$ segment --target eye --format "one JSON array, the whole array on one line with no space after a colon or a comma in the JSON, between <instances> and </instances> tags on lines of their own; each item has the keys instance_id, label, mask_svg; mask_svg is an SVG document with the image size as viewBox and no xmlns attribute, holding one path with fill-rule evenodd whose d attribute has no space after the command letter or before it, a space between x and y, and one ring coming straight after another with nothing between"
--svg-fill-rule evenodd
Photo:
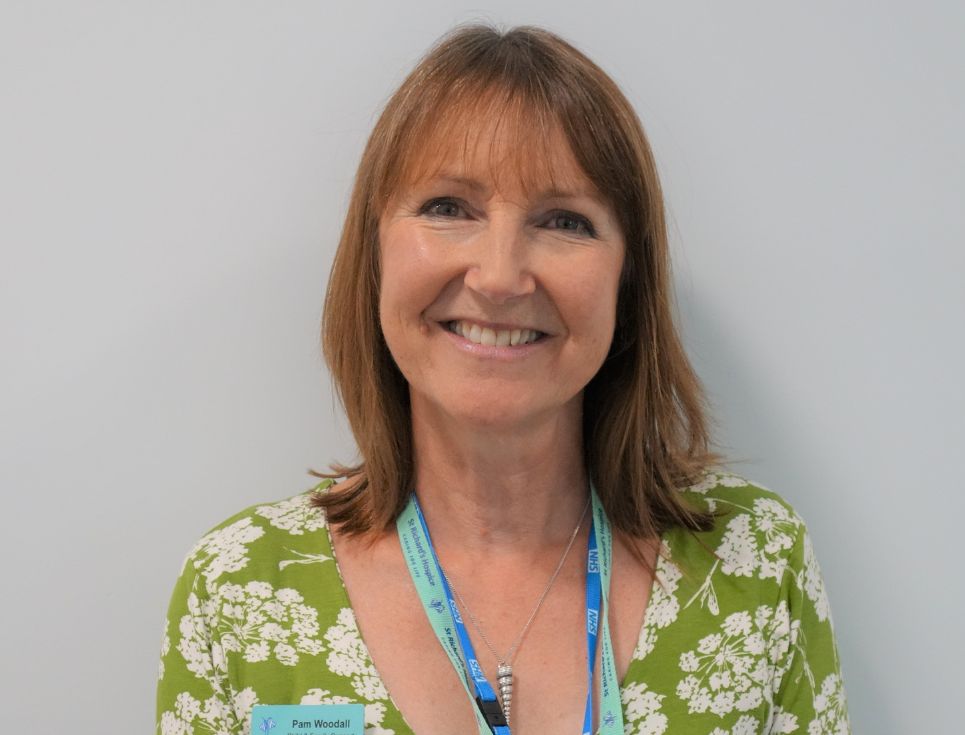
<instances>
[{"instance_id":1,"label":"eye","mask_svg":"<svg viewBox=\"0 0 965 735\"><path fill-rule=\"evenodd\" d=\"M592 224L587 218L572 212L564 211L559 211L551 214L548 220L550 229L558 229L577 234L583 234L590 237L595 237L596 232Z\"/></svg>"},{"instance_id":2,"label":"eye","mask_svg":"<svg viewBox=\"0 0 965 735\"><path fill-rule=\"evenodd\" d=\"M432 199L423 204L418 213L444 218L451 218L456 217L463 208L457 200L447 197L441 197Z\"/></svg>"}]
</instances>

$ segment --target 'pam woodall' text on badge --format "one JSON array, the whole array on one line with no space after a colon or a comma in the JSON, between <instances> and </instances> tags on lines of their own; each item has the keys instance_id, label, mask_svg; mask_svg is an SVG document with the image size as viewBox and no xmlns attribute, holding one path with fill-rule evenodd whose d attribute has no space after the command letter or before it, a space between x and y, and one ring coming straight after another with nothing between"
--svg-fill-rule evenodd
<instances>
[{"instance_id":1,"label":"'pam woodall' text on badge","mask_svg":"<svg viewBox=\"0 0 965 735\"><path fill-rule=\"evenodd\" d=\"M364 727L364 706L360 704L344 704L342 705L257 705L253 708L250 729L251 735L363 735Z\"/></svg>"}]
</instances>

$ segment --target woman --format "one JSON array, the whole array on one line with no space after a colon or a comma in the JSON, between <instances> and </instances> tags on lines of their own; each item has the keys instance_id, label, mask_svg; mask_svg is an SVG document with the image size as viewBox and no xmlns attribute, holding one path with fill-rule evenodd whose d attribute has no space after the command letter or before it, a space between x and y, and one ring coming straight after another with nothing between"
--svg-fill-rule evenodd
<instances>
[{"instance_id":1,"label":"woman","mask_svg":"<svg viewBox=\"0 0 965 735\"><path fill-rule=\"evenodd\" d=\"M556 35L529 26L505 32L473 25L455 30L434 47L390 99L364 152L327 293L323 329L324 350L364 460L356 466L338 466L308 493L241 511L201 539L186 561L171 602L158 689L158 732L249 732L254 705L364 703L366 734L672 733L676 734L846 733L849 725L826 595L804 523L778 495L715 468L700 388L674 330L662 198L654 161L637 117L611 78Z\"/></svg>"}]
</instances>

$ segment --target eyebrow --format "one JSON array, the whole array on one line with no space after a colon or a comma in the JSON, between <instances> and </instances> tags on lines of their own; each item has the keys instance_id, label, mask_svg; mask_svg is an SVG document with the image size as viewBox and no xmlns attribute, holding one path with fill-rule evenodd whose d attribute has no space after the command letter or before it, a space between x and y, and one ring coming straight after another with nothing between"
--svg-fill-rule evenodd
<instances>
[{"instance_id":1,"label":"eyebrow","mask_svg":"<svg viewBox=\"0 0 965 735\"><path fill-rule=\"evenodd\" d=\"M578 198L583 197L588 198L603 206L607 206L605 200L592 189L583 188L573 191L551 187L538 193L537 200L542 200L556 198ZM447 182L463 186L479 193L488 193L488 187L478 180L449 173L443 173L429 180Z\"/></svg>"}]
</instances>

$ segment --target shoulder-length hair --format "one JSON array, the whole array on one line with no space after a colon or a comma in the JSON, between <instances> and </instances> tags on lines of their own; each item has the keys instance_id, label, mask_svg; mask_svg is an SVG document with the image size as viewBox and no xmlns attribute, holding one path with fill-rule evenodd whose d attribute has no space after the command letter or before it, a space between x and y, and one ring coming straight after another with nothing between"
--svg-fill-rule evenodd
<instances>
[{"instance_id":1,"label":"shoulder-length hair","mask_svg":"<svg viewBox=\"0 0 965 735\"><path fill-rule=\"evenodd\" d=\"M663 199L654 157L637 115L614 81L575 47L547 30L525 25L503 32L489 26L475 24L457 27L434 45L389 99L364 149L329 282L322 319L322 348L363 460L356 465L331 464L332 473L309 471L314 477L351 477L338 492L313 494L313 503L347 534L386 530L404 508L414 481L413 446L408 385L395 363L381 332L378 307L380 291L379 219L398 190L431 168L434 142L462 135L485 119L509 126L522 153L520 167L546 160L535 152L550 140L549 130L562 130L580 167L616 212L626 244L613 341L603 365L584 389L583 438L587 471L616 530L644 540L673 526L705 531L713 518L688 506L677 489L694 482L721 456L711 451L705 396L679 339L673 316L668 245Z\"/></svg>"}]
</instances>

